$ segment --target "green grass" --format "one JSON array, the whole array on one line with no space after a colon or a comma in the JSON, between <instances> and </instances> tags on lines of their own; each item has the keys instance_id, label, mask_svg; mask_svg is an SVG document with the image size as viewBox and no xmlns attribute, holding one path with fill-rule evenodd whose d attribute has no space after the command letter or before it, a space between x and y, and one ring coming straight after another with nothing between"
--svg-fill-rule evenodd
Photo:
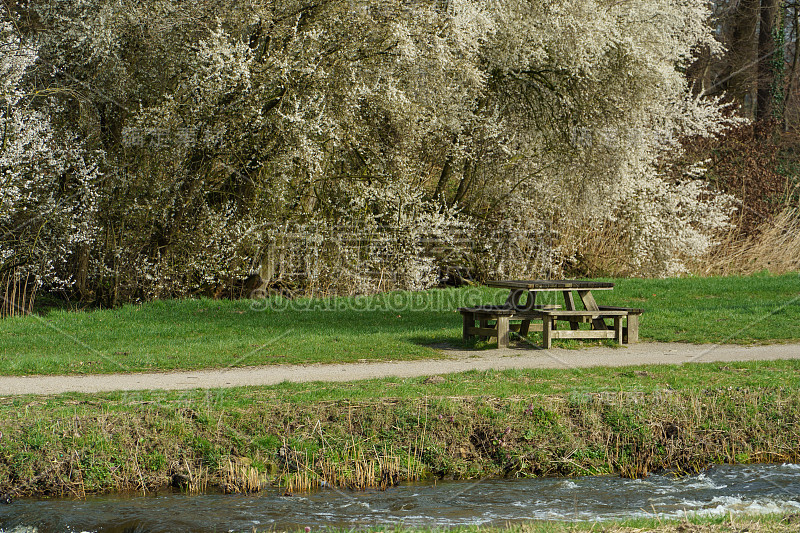
<instances>
[{"instance_id":1,"label":"green grass","mask_svg":"<svg viewBox=\"0 0 800 533\"><path fill-rule=\"evenodd\" d=\"M777 360L728 363L688 363L681 365L645 365L615 368L609 367L595 367L584 369L543 369L471 371L444 375L442 380L423 378L387 378L346 382L318 382L302 383L284 382L278 385L257 387L241 387L211 390L113 392L96 394L68 393L44 399L47 411L54 411L60 406L97 402L105 406L144 403L212 403L222 411L277 400L302 405L330 402L357 402L385 398L411 400L423 397L438 398L482 397L487 398L514 398L536 396L544 397L562 395L580 399L589 395L626 395L632 398L642 395L662 394L673 391L736 390L756 390L765 389L800 390L800 360ZM8 402L0 402L0 414L8 408L15 410L30 404L30 398L22 396Z\"/></svg>"},{"instance_id":2,"label":"green grass","mask_svg":"<svg viewBox=\"0 0 800 533\"><path fill-rule=\"evenodd\" d=\"M0 466L0 494L15 490L14 496L143 490L164 487L175 473L206 471L211 486L224 486L228 461L244 458L255 467L263 483L279 484L286 474L278 457L281 446L291 446L317 480L334 467L349 468L387 458L399 458L399 481L419 475L455 478L604 474L642 475L664 467L680 472L695 471L713 463L795 461L800 454L796 437L799 417L800 360L586 369L493 371L449 374L439 379L397 378L345 383L285 383L273 386L181 391L142 391L0 398L0 431L3 435L4 460Z\"/></svg>"},{"instance_id":3,"label":"green grass","mask_svg":"<svg viewBox=\"0 0 800 533\"><path fill-rule=\"evenodd\" d=\"M507 291L484 288L461 288L411 293L405 292L366 297L313 300L218 301L205 299L157 302L89 312L52 311L46 315L0 320L0 375L97 373L206 368L274 364L294 364L415 359L441 356L431 345L439 343L461 344L461 316L455 311L458 306L504 301ZM761 275L746 277L666 279L662 280L620 279L613 290L594 293L599 304L644 307L640 333L642 340L702 343L762 343L800 340L800 277L796 274L778 276ZM545 293L539 303L560 303L560 293ZM575 341L556 341L556 345L579 346Z\"/></svg>"},{"instance_id":4,"label":"green grass","mask_svg":"<svg viewBox=\"0 0 800 533\"><path fill-rule=\"evenodd\" d=\"M800 274L794 273L780 276L758 275L743 277L717 277L646 280L642 279L618 280L614 290L607 294L599 293L597 298L610 304L631 305L645 308L647 312L642 318L641 334L644 339L665 342L716 343L764 343L800 339Z\"/></svg>"},{"instance_id":5,"label":"green grass","mask_svg":"<svg viewBox=\"0 0 800 533\"><path fill-rule=\"evenodd\" d=\"M503 527L485 526L462 526L445 529L448 533L582 533L586 532L599 533L640 533L644 531L655 533L770 533L797 532L798 516L777 514L745 516L702 517L689 514L683 520L666 520L658 518L639 518L619 521L599 522L578 522L534 521L518 524L509 524ZM359 529L365 533L437 533L446 531L440 528L410 528L399 526L393 528L374 528ZM349 531L332 529L329 533Z\"/></svg>"}]
</instances>

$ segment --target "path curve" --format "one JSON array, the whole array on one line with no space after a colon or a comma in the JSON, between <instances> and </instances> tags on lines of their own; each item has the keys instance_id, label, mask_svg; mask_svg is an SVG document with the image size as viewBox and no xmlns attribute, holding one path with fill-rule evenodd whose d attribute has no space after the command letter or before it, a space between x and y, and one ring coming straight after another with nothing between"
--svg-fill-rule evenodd
<instances>
[{"instance_id":1,"label":"path curve","mask_svg":"<svg viewBox=\"0 0 800 533\"><path fill-rule=\"evenodd\" d=\"M226 369L153 373L91 375L0 377L0 395L55 394L70 392L93 393L126 390L180 390L200 388L220 388L242 386L273 385L284 381L297 382L325 381L332 382L350 381L386 377L414 377L477 370L490 370L549 368L583 368L597 366L625 366L645 364L682 364L692 362L726 362L756 360L800 359L800 344L791 344L756 346L720 345L695 345L672 343L641 343L617 348L595 347L572 350L557 348L547 350L523 348L477 351L462 351L441 347L441 351L446 359L430 359L413 361L302 365L277 365Z\"/></svg>"}]
</instances>

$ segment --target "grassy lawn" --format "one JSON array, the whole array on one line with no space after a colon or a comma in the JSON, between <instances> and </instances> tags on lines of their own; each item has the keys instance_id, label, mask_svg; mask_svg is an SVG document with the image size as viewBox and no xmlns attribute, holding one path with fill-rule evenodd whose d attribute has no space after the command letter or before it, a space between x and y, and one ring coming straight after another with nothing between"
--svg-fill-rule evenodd
<instances>
[{"instance_id":1,"label":"grassy lawn","mask_svg":"<svg viewBox=\"0 0 800 533\"><path fill-rule=\"evenodd\" d=\"M800 339L800 273L779 276L758 275L754 276L645 280L641 279L615 280L615 289L606 295L598 294L605 301L642 307L648 312L642 318L642 338L649 340L667 342L713 343L763 343Z\"/></svg>"},{"instance_id":2,"label":"grassy lawn","mask_svg":"<svg viewBox=\"0 0 800 533\"><path fill-rule=\"evenodd\" d=\"M42 414L49 413L66 416L84 408L100 407L112 411L138 405L190 405L199 410L212 407L225 412L254 405L282 402L308 406L322 403L359 402L387 398L395 400L416 400L420 398L511 398L565 396L580 400L589 395L619 395L634 398L678 391L685 391L700 394L707 390L735 390L739 391L778 390L800 390L800 360L777 360L728 363L688 363L681 365L644 365L628 367L600 367L568 369L540 369L472 371L443 375L441 379L394 377L346 382L283 383L269 386L169 391L124 391L92 394L69 393L39 398L28 396L0 398L0 418L17 412L20 408L41 410Z\"/></svg>"},{"instance_id":3,"label":"grassy lawn","mask_svg":"<svg viewBox=\"0 0 800 533\"><path fill-rule=\"evenodd\" d=\"M260 365L415 359L441 356L430 345L438 343L461 344L461 316L455 311L458 306L505 301L506 290L467 287L412 293L394 293L375 296L321 300L306 299L290 301L277 298L258 301L189 300L157 302L89 312L52 311L46 315L0 320L0 375L125 372ZM800 276L794 274L779 276L668 279L664 280L618 279L614 291L596 291L596 298L601 305L625 305L645 308L640 333L642 340L706 343L761 343L800 340ZM551 293L540 299L540 303L560 303L560 293ZM578 345L573 341L561 341L566 345Z\"/></svg>"}]
</instances>

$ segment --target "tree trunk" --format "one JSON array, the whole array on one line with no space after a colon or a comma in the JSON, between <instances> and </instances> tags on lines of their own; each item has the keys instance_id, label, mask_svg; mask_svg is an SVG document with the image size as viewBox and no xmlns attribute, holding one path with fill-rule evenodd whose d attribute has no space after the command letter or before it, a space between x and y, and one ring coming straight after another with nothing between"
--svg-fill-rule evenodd
<instances>
[{"instance_id":1,"label":"tree trunk","mask_svg":"<svg viewBox=\"0 0 800 533\"><path fill-rule=\"evenodd\" d=\"M731 73L727 88L729 92L742 107L743 115L753 117L753 109L757 56L757 49L756 44L758 40L757 34L760 14L761 0L740 0L734 16L732 37L729 56Z\"/></svg>"},{"instance_id":2,"label":"tree trunk","mask_svg":"<svg viewBox=\"0 0 800 533\"><path fill-rule=\"evenodd\" d=\"M442 169L434 194L434 199L440 198L443 193L447 183L452 173L452 156L447 156Z\"/></svg>"},{"instance_id":3,"label":"tree trunk","mask_svg":"<svg viewBox=\"0 0 800 533\"><path fill-rule=\"evenodd\" d=\"M461 203L469 190L472 182L475 170L475 164L472 164L467 158L464 162L463 174L453 201L453 206Z\"/></svg>"},{"instance_id":4,"label":"tree trunk","mask_svg":"<svg viewBox=\"0 0 800 533\"><path fill-rule=\"evenodd\" d=\"M779 23L779 0L761 0L760 22L758 44L758 66L756 120L767 120L780 114L782 83L783 44L782 39L776 38L782 29Z\"/></svg>"},{"instance_id":5,"label":"tree trunk","mask_svg":"<svg viewBox=\"0 0 800 533\"><path fill-rule=\"evenodd\" d=\"M797 89L798 67L800 63L800 47L798 44L798 39L800 35L800 15L798 12L798 7L795 3L787 12L790 13L792 28L788 41L793 44L793 55L790 69L787 75L788 79L788 85L784 101L784 130L788 131L791 119L790 115L792 106L794 103L794 96Z\"/></svg>"}]
</instances>

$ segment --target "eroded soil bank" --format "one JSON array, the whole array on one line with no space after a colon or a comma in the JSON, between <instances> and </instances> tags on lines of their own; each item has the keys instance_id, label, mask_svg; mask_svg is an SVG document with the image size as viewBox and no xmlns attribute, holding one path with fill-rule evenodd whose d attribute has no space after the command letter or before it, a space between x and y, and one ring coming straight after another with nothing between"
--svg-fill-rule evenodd
<instances>
[{"instance_id":1,"label":"eroded soil bank","mask_svg":"<svg viewBox=\"0 0 800 533\"><path fill-rule=\"evenodd\" d=\"M292 492L324 484L355 488L387 485L432 476L457 479L490 476L564 476L611 473L635 478L663 468L690 473L713 463L794 462L800 460L800 398L790 386L681 391L668 389L647 393L623 392L523 395L500 398L477 396L436 396L400 399L389 397L356 401L294 402L290 396L276 398L259 389L207 393L196 397L143 397L133 393L121 395L6 399L0 414L0 492L13 498L34 495L76 495L122 491L149 491L170 485L193 492L218 488L228 492L254 491L276 484Z\"/></svg>"}]
</instances>

